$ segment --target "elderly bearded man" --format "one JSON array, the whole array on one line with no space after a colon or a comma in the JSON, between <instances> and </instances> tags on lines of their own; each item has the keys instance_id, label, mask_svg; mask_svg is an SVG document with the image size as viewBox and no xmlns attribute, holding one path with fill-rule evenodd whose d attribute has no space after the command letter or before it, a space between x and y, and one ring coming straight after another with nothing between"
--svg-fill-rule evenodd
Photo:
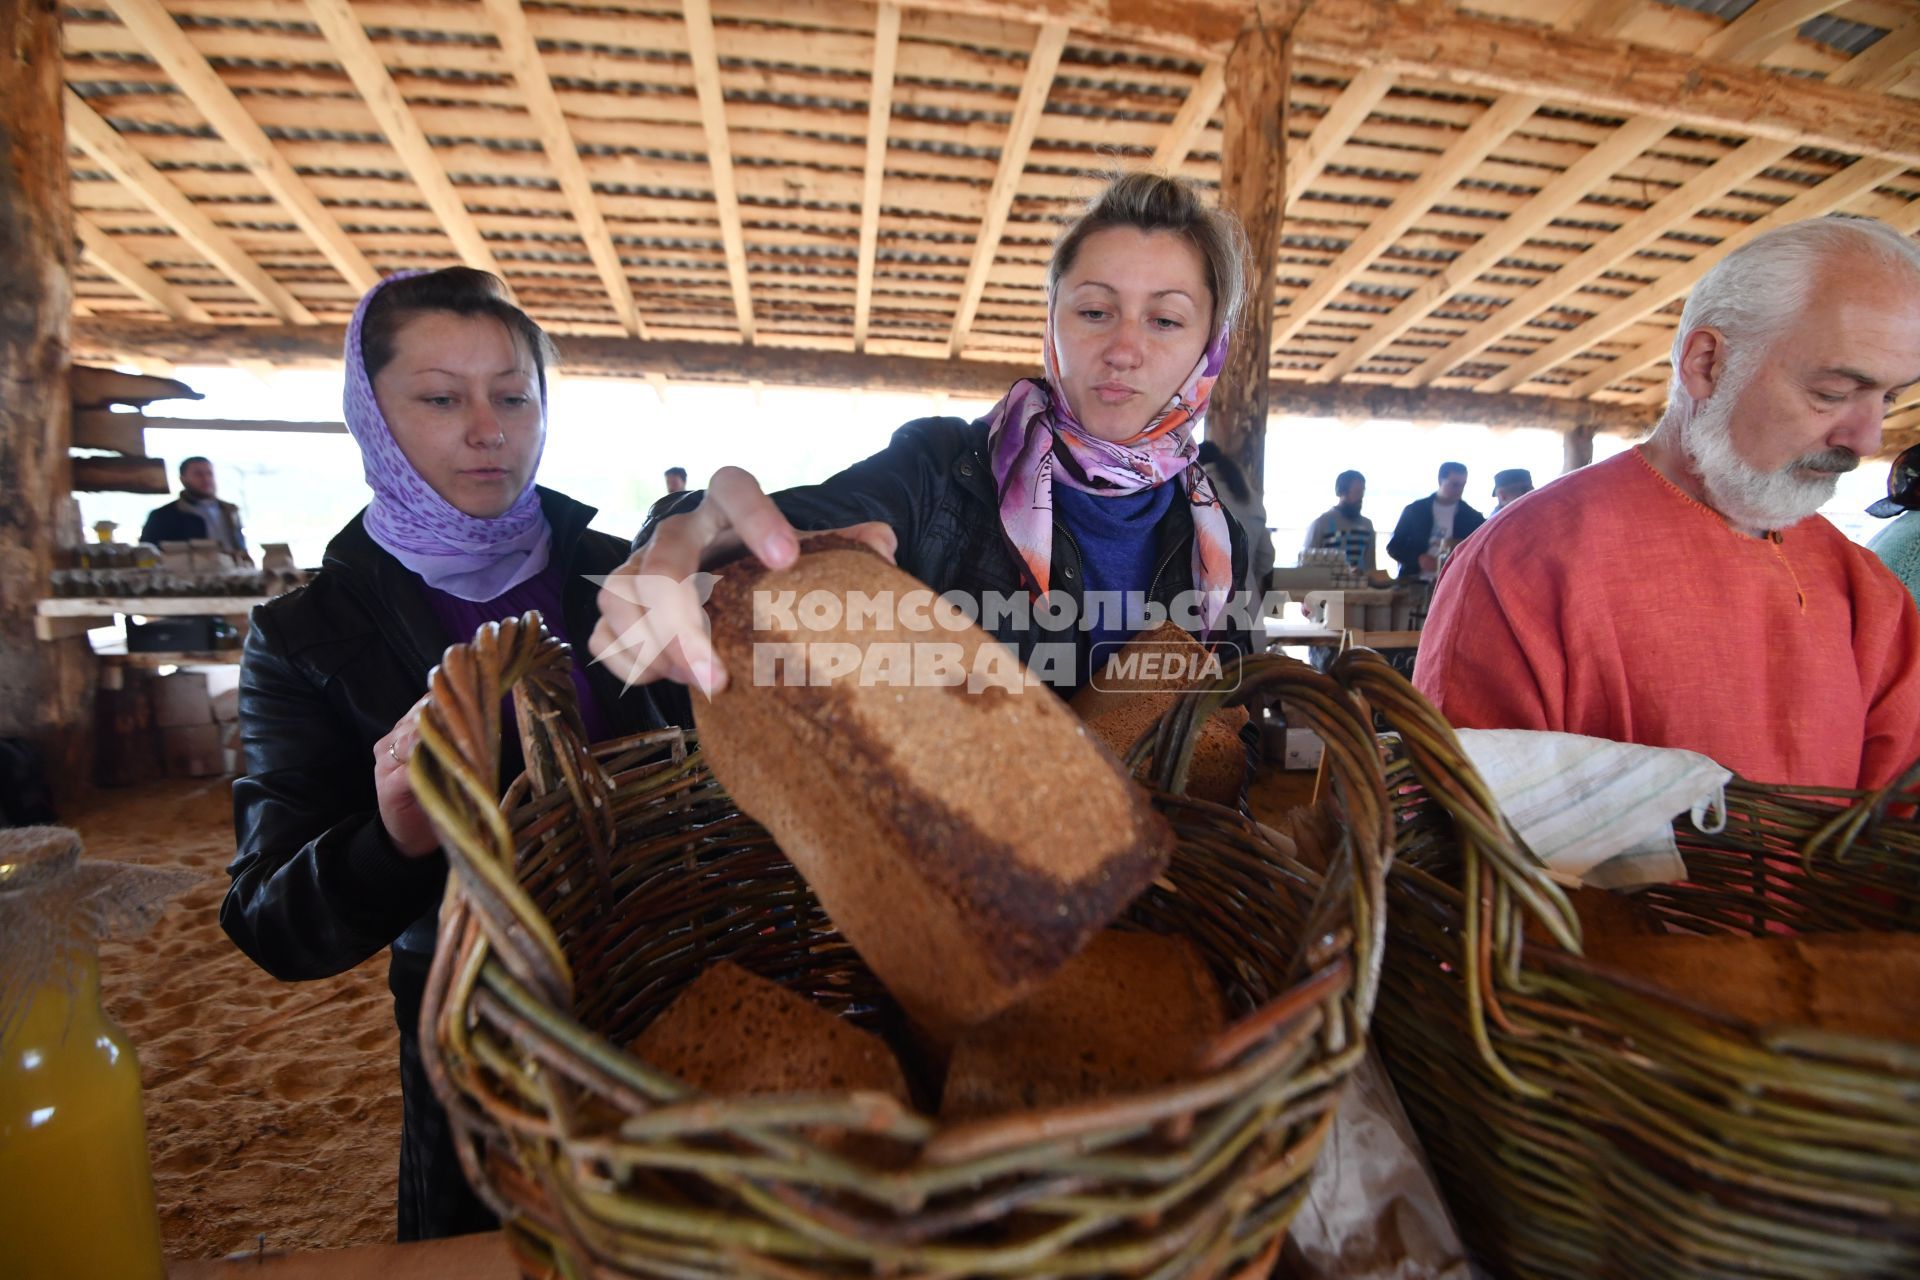
<instances>
[{"instance_id":1,"label":"elderly bearded man","mask_svg":"<svg viewBox=\"0 0 1920 1280\"><path fill-rule=\"evenodd\" d=\"M1844 787L1883 785L1920 754L1920 616L1897 578L1815 512L1834 494L1838 477L1881 447L1881 420L1897 393L1920 379L1920 247L1878 221L1838 216L1795 223L1732 252L1695 287L1678 325L1667 409L1652 437L1638 448L1560 479L1503 514L1454 552L1440 583L1419 653L1416 684L1459 727L1547 729L1698 751L1745 777L1769 782Z\"/></svg>"}]
</instances>

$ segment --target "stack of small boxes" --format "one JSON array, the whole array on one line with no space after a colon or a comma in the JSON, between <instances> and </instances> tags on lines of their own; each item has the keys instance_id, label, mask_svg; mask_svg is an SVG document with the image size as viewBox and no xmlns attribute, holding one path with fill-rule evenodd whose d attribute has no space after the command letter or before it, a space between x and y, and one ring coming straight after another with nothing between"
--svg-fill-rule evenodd
<instances>
[{"instance_id":1,"label":"stack of small boxes","mask_svg":"<svg viewBox=\"0 0 1920 1280\"><path fill-rule=\"evenodd\" d=\"M158 734L162 772L167 777L209 777L233 773L238 760L237 687L211 696L208 675L203 672L179 672L148 681L153 707L153 723Z\"/></svg>"}]
</instances>

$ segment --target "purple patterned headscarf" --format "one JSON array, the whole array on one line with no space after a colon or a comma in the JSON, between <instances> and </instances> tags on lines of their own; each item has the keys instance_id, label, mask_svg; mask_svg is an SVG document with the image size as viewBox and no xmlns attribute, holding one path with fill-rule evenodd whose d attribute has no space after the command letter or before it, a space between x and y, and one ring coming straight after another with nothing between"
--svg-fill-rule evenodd
<instances>
[{"instance_id":1,"label":"purple patterned headscarf","mask_svg":"<svg viewBox=\"0 0 1920 1280\"><path fill-rule=\"evenodd\" d=\"M490 601L542 571L548 563L551 532L531 479L506 514L490 519L468 516L443 498L418 473L394 439L375 398L362 352L362 326L371 301L388 283L428 273L416 270L395 273L376 285L360 301L346 333L343 409L348 429L362 450L365 478L374 495L364 514L365 528L374 541L432 587L469 601ZM544 388L541 403L544 451ZM536 452L533 471L537 472L540 454Z\"/></svg>"}]
</instances>

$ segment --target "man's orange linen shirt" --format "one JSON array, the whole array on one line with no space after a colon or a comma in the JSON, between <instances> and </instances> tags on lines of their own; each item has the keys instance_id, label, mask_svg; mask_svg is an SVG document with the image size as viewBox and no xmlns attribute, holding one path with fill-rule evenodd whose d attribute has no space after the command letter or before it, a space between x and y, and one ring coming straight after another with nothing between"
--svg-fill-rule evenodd
<instances>
[{"instance_id":1,"label":"man's orange linen shirt","mask_svg":"<svg viewBox=\"0 0 1920 1280\"><path fill-rule=\"evenodd\" d=\"M1661 476L1636 448L1555 481L1503 510L1452 553L1439 584L1417 657L1415 685L1458 727L1554 730L1701 752L1750 781L1849 788L1882 786L1920 755L1920 620L1911 597L1879 560L1817 515L1763 539L1744 535Z\"/></svg>"}]
</instances>

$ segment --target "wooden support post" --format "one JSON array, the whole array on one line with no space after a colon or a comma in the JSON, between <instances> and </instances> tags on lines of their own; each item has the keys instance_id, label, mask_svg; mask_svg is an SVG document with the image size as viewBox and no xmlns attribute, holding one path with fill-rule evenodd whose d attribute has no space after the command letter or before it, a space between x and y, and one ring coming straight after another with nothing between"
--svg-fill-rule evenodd
<instances>
[{"instance_id":1,"label":"wooden support post","mask_svg":"<svg viewBox=\"0 0 1920 1280\"><path fill-rule=\"evenodd\" d=\"M57 535L69 492L68 440L70 411L67 377L74 243L64 121L59 6L56 0L15 0L0 6L0 206L0 348L0 635L0 736L26 738L40 750L58 802L76 800L91 776L92 662L84 637L44 642L33 640L36 601L48 591Z\"/></svg>"},{"instance_id":2,"label":"wooden support post","mask_svg":"<svg viewBox=\"0 0 1920 1280\"><path fill-rule=\"evenodd\" d=\"M1590 427L1579 427L1566 431L1563 435L1563 473L1569 473L1591 464L1593 460L1593 433Z\"/></svg>"},{"instance_id":3,"label":"wooden support post","mask_svg":"<svg viewBox=\"0 0 1920 1280\"><path fill-rule=\"evenodd\" d=\"M1223 205L1239 217L1249 238L1248 295L1208 415L1206 433L1240 468L1257 495L1263 494L1265 432L1269 409L1270 358L1280 228L1286 197L1286 114L1291 62L1291 26L1298 16L1297 5L1259 3L1228 55L1225 71L1224 136L1221 163Z\"/></svg>"}]
</instances>

